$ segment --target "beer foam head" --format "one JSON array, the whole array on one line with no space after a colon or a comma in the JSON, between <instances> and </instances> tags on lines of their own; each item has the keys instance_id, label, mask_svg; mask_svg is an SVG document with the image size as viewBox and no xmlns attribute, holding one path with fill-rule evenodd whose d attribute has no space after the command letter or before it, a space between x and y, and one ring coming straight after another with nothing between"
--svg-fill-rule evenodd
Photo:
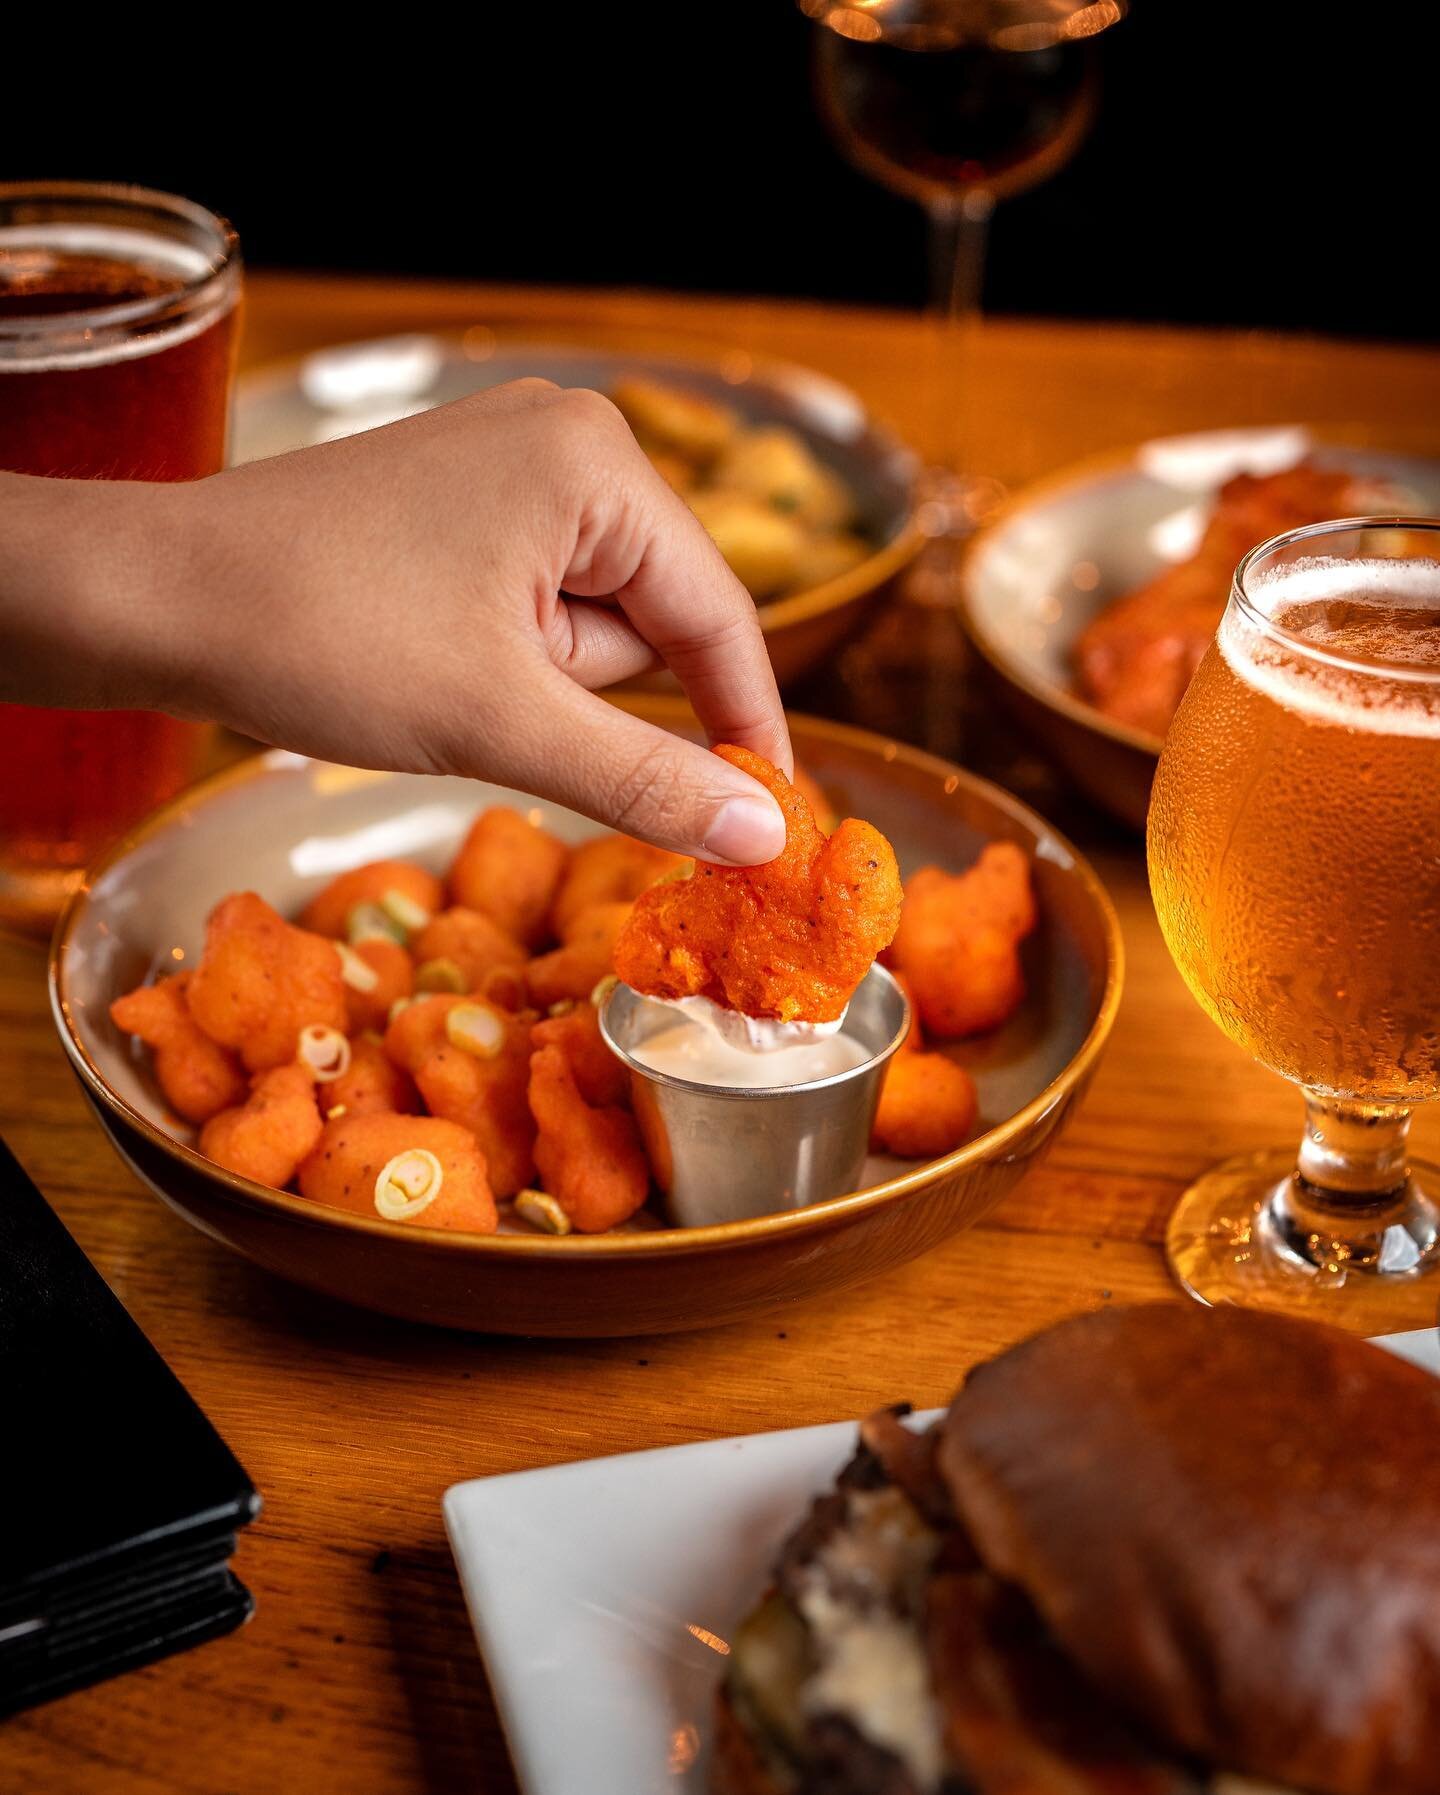
<instances>
[{"instance_id":1,"label":"beer foam head","mask_svg":"<svg viewBox=\"0 0 1440 1795\"><path fill-rule=\"evenodd\" d=\"M205 251L195 244L145 231L117 226L66 222L0 226L0 290L4 289L7 257L23 258L31 271L39 257L85 256L135 267L175 282L177 292L200 288L202 298L164 326L128 336L106 330L66 332L64 312L27 319L46 340L39 350L27 344L23 351L8 355L0 343L0 372L35 373L109 363L159 352L201 333L234 303L237 287L233 276L225 278ZM97 294L92 303L82 300L74 307L77 313L123 312L136 301L115 302ZM212 290L203 286L210 274L215 276Z\"/></svg>"},{"instance_id":2,"label":"beer foam head","mask_svg":"<svg viewBox=\"0 0 1440 1795\"><path fill-rule=\"evenodd\" d=\"M1252 610L1275 627L1273 631L1235 602L1229 605L1217 636L1218 648L1237 677L1276 703L1336 727L1371 733L1440 737L1440 561L1421 558L1350 559L1309 557L1247 576L1245 592Z\"/></svg>"}]
</instances>

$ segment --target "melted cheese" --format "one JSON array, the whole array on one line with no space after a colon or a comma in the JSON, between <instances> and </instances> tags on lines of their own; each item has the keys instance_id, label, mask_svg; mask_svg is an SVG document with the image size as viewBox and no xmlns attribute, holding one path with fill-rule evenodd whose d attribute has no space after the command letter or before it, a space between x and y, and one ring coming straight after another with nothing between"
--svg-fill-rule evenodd
<instances>
[{"instance_id":1,"label":"melted cheese","mask_svg":"<svg viewBox=\"0 0 1440 1795\"><path fill-rule=\"evenodd\" d=\"M898 1491L852 1492L847 1523L827 1542L810 1567L795 1600L810 1629L819 1667L803 1691L802 1706L808 1714L835 1713L848 1719L870 1742L891 1752L904 1764L917 1788L926 1795L938 1787L944 1767L941 1721L932 1690L928 1663L914 1616L896 1609L922 1584L935 1550L936 1538Z\"/></svg>"}]
</instances>

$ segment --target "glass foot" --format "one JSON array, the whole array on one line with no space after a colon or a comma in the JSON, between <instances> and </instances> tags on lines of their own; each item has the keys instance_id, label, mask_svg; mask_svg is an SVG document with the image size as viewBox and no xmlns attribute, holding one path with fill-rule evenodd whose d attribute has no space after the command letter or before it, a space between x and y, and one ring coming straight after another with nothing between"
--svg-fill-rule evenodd
<instances>
[{"instance_id":1,"label":"glass foot","mask_svg":"<svg viewBox=\"0 0 1440 1795\"><path fill-rule=\"evenodd\" d=\"M1184 1193L1171 1216L1166 1237L1168 1263L1182 1286L1201 1302L1267 1308L1321 1320L1368 1336L1433 1326L1440 1320L1440 1210L1425 1191L1440 1192L1440 1167L1414 1163L1404 1189L1378 1203L1331 1204L1295 1177L1294 1153L1273 1151L1232 1159L1211 1170Z\"/></svg>"},{"instance_id":2,"label":"glass foot","mask_svg":"<svg viewBox=\"0 0 1440 1795\"><path fill-rule=\"evenodd\" d=\"M932 467L922 477L920 497L915 516L918 529L930 542L964 542L992 516L1006 496L1006 488L998 481L988 476L960 473L948 468Z\"/></svg>"}]
</instances>

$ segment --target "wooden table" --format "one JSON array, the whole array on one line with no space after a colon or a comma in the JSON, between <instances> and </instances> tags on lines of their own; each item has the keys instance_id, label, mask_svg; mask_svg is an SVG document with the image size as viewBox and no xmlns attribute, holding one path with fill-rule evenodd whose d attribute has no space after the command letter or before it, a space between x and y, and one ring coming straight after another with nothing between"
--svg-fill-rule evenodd
<instances>
[{"instance_id":1,"label":"wooden table","mask_svg":"<svg viewBox=\"0 0 1440 1795\"><path fill-rule=\"evenodd\" d=\"M1294 1137L1298 1100L1222 1038L1183 991L1152 920L1139 844L1067 801L1062 821L1091 853L1120 910L1129 952L1127 993L1106 1061L1070 1134L985 1226L863 1289L724 1330L641 1341L554 1343L438 1335L330 1305L269 1278L184 1226L142 1191L116 1161L87 1112L51 1027L38 951L0 945L0 1129L122 1300L238 1452L266 1497L263 1515L242 1539L237 1568L259 1603L243 1633L10 1721L0 1729L0 1787L16 1795L276 1794L331 1786L350 1795L515 1788L443 1534L439 1498L454 1480L605 1453L854 1416L895 1397L940 1404L973 1361L1080 1307L1172 1294L1156 1245L1167 1209L1186 1180L1215 1158ZM992 321L981 329L971 366L974 464L1013 484L1079 455L1153 434L1212 425L1303 420L1348 430L1355 438L1440 453L1440 355L1419 350L1223 334ZM769 303L258 277L251 278L245 352L250 363L334 340L426 326L593 328L719 339L810 363L844 380L923 450L935 439L926 329L906 316ZM1417 1131L1432 1155L1440 1142L1440 1116Z\"/></svg>"}]
</instances>

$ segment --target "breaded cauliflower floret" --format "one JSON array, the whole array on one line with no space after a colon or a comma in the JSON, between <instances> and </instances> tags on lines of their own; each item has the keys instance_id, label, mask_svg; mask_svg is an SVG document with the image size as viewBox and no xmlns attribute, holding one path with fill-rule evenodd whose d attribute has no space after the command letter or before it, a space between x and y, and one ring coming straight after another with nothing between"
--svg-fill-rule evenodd
<instances>
[{"instance_id":1,"label":"breaded cauliflower floret","mask_svg":"<svg viewBox=\"0 0 1440 1795\"><path fill-rule=\"evenodd\" d=\"M867 823L848 818L827 837L817 826L806 798L767 761L744 749L722 745L715 752L765 786L779 802L786 819L786 846L773 862L753 867L721 867L698 861L692 879L652 887L639 898L614 950L617 976L645 995L667 998L701 995L748 1016L820 1023L838 1018L878 953L892 941L900 918L901 884L894 853L884 835Z\"/></svg>"}]
</instances>

